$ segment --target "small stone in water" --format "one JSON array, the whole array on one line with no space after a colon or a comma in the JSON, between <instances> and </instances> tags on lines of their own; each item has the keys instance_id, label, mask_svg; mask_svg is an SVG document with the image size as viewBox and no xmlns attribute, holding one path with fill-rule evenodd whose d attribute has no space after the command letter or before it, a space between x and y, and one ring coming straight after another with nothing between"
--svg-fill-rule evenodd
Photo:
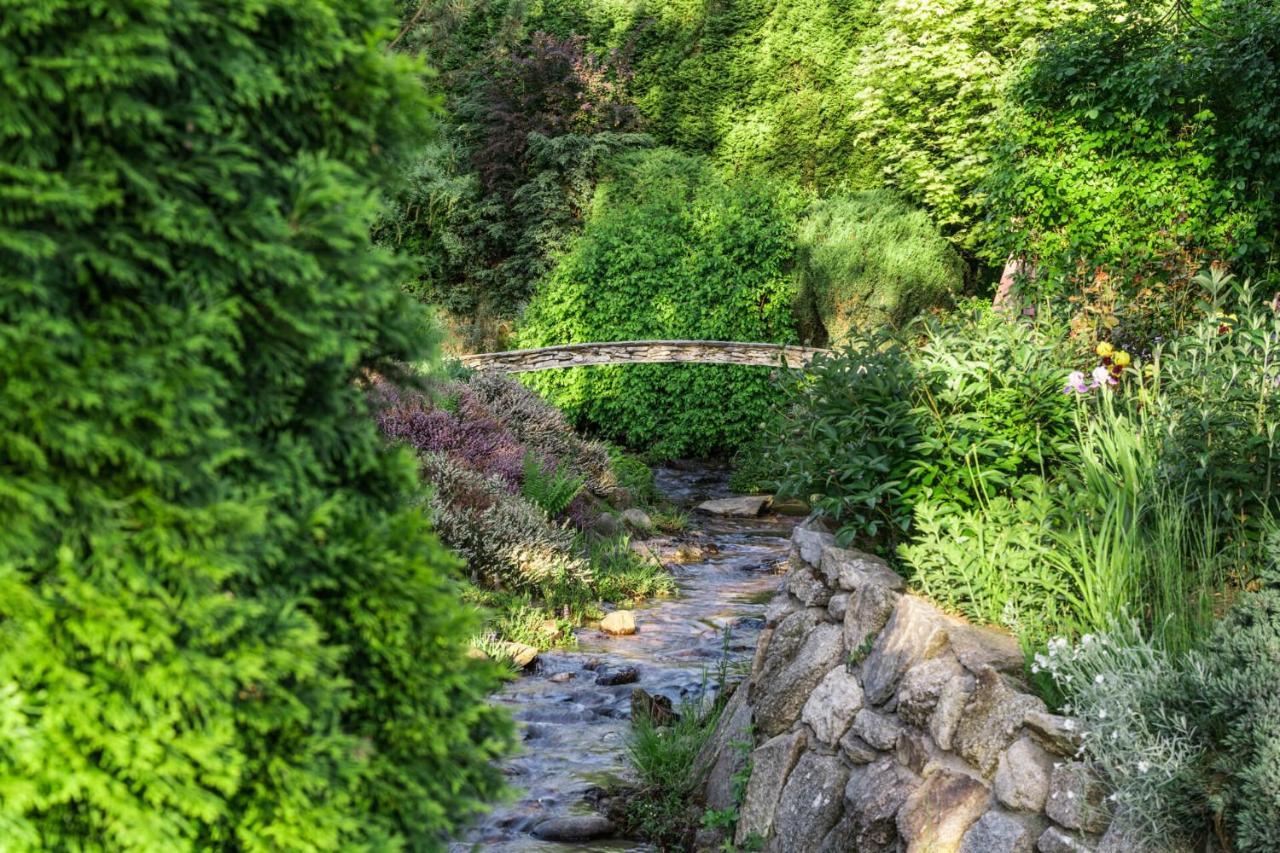
<instances>
[{"instance_id":1,"label":"small stone in water","mask_svg":"<svg viewBox=\"0 0 1280 853\"><path fill-rule=\"evenodd\" d=\"M565 671L557 673L549 677L548 681L555 683L565 683L575 678L574 673Z\"/></svg>"},{"instance_id":2,"label":"small stone in water","mask_svg":"<svg viewBox=\"0 0 1280 853\"><path fill-rule=\"evenodd\" d=\"M617 635L627 635L634 634L636 630L635 618L629 610L618 610L606 615L600 624L601 629L608 634Z\"/></svg>"},{"instance_id":3,"label":"small stone in water","mask_svg":"<svg viewBox=\"0 0 1280 853\"><path fill-rule=\"evenodd\" d=\"M545 841L575 842L586 841L611 835L615 829L612 822L600 815L579 815L573 816L554 817L543 821L535 826L532 835Z\"/></svg>"},{"instance_id":4,"label":"small stone in water","mask_svg":"<svg viewBox=\"0 0 1280 853\"><path fill-rule=\"evenodd\" d=\"M642 688L636 686L631 693L631 715L633 720L647 719L655 726L661 726L673 724L680 719L680 715L674 711L672 701L667 697L655 694L651 694Z\"/></svg>"},{"instance_id":5,"label":"small stone in water","mask_svg":"<svg viewBox=\"0 0 1280 853\"><path fill-rule=\"evenodd\" d=\"M612 686L633 683L639 680L639 672L637 668L629 666L614 670L608 670L599 672L596 679L597 684L605 686Z\"/></svg>"}]
</instances>

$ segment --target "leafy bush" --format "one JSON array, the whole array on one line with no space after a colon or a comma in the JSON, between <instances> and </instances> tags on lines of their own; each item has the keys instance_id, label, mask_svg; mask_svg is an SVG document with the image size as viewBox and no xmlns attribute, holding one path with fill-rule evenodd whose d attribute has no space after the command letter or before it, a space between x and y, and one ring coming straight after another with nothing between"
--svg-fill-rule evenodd
<instances>
[{"instance_id":1,"label":"leafy bush","mask_svg":"<svg viewBox=\"0 0 1280 853\"><path fill-rule=\"evenodd\" d=\"M1002 101L1003 81L1031 40L1095 10L1091 0L945 0L928 4L908 0L881 0L874 25L863 36L853 76L859 82L852 116L860 143L874 148L886 183L915 203L922 204L946 234L970 251L981 247L974 227L982 218L980 187L990 168L990 151L1003 130L996 110Z\"/></svg>"},{"instance_id":2,"label":"leafy bush","mask_svg":"<svg viewBox=\"0 0 1280 853\"><path fill-rule=\"evenodd\" d=\"M847 542L856 537L884 535L892 541L909 526L911 506L906 502L907 479L919 433L910 408L916 380L907 356L898 345L882 336L872 335L854 339L834 356L818 355L804 376L791 380L762 446L779 475L779 495L807 499L816 511L841 522L840 539Z\"/></svg>"},{"instance_id":3,"label":"leafy bush","mask_svg":"<svg viewBox=\"0 0 1280 853\"><path fill-rule=\"evenodd\" d=\"M1270 268L1280 222L1277 132L1280 128L1280 13L1273 4L1234 0L1214 0L1194 5L1197 22L1170 27L1167 2L1112 3L1053 32L1020 70L998 120L1004 137L996 148L991 180L986 183L993 259L1011 253L1033 257L1040 270L1034 285L1043 292L1083 271L1087 277L1100 267L1121 278L1128 295L1167 277L1166 264L1188 250L1229 261L1261 274Z\"/></svg>"},{"instance_id":4,"label":"leafy bush","mask_svg":"<svg viewBox=\"0 0 1280 853\"><path fill-rule=\"evenodd\" d=\"M1053 562L1054 534L1060 515L1051 497L1042 487L1016 499L998 496L976 509L965 510L922 503L915 507L913 539L898 551L911 570L912 585L939 604L979 623L1005 626L1028 647L1037 647L1075 622L1070 603L1078 594L1070 576L1059 571Z\"/></svg>"},{"instance_id":5,"label":"leafy bush","mask_svg":"<svg viewBox=\"0 0 1280 853\"><path fill-rule=\"evenodd\" d=\"M813 206L799 226L796 266L798 293L797 313L803 337L819 344L843 339L853 330L887 325L900 326L923 310L947 302L963 283L963 262L922 210L911 208L893 194L882 190L828 199Z\"/></svg>"},{"instance_id":6,"label":"leafy bush","mask_svg":"<svg viewBox=\"0 0 1280 853\"><path fill-rule=\"evenodd\" d=\"M376 2L268 1L236 8L194 1L165 4L12 3L0 17L6 105L0 148L6 198L0 237L0 507L7 528L0 540L0 789L0 833L8 850L285 850L431 848L502 788L491 759L511 746L509 722L483 700L496 683L492 667L465 658L466 636L477 623L456 601L455 566L414 506L413 460L380 442L358 383L367 372L426 357L423 317L390 285L402 270L368 245L375 191L431 122L419 65L383 53L376 34L389 26L388 7Z\"/></svg>"},{"instance_id":7,"label":"leafy bush","mask_svg":"<svg viewBox=\"0 0 1280 853\"><path fill-rule=\"evenodd\" d=\"M622 158L615 179L601 188L583 234L561 261L527 310L518 341L528 347L590 341L640 339L720 339L754 341L793 341L792 289L784 268L790 257L796 201L768 184L753 180L723 180L710 173L703 161L664 150ZM676 456L732 448L741 443L769 395L767 372L762 368L670 365L577 368L530 375L526 381L567 412L573 421L631 445L653 446L656 455Z\"/></svg>"}]
</instances>

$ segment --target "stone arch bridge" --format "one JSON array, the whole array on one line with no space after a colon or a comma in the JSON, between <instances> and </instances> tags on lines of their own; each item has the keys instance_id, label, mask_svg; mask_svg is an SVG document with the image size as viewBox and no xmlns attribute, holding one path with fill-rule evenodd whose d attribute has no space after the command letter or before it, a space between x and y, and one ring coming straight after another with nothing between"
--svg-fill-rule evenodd
<instances>
[{"instance_id":1,"label":"stone arch bridge","mask_svg":"<svg viewBox=\"0 0 1280 853\"><path fill-rule=\"evenodd\" d=\"M509 373L529 372L581 366L602 365L677 363L716 364L775 367L782 365L793 369L804 368L814 356L827 350L792 345L722 341L670 340L645 340L596 343L583 343L460 356L460 361L466 366L475 370Z\"/></svg>"}]
</instances>

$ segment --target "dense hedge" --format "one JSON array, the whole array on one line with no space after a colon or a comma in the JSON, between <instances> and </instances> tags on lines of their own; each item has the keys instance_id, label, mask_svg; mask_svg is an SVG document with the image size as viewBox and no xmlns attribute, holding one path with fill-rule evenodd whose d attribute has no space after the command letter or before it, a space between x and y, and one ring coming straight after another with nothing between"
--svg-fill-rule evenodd
<instances>
[{"instance_id":1,"label":"dense hedge","mask_svg":"<svg viewBox=\"0 0 1280 853\"><path fill-rule=\"evenodd\" d=\"M421 316L393 285L402 270L368 247L374 189L432 121L418 66L377 46L391 10L375 0L227 3L19 0L0 14L0 72L7 103L0 127L0 377L0 837L6 850L278 850L431 848L501 786L490 759L509 745L509 724L484 702L494 673L464 655L473 616L457 604L452 559L429 532L415 503L416 467L408 453L387 450L367 412L359 380L370 369L424 356Z\"/></svg>"},{"instance_id":2,"label":"dense hedge","mask_svg":"<svg viewBox=\"0 0 1280 853\"><path fill-rule=\"evenodd\" d=\"M815 204L800 224L797 239L796 277L798 288L797 312L803 337L816 343L839 342L851 332L883 325L899 326L926 309L942 305L959 292L964 282L964 264L959 256L923 211L909 206L891 192L879 190L828 199Z\"/></svg>"},{"instance_id":3,"label":"dense hedge","mask_svg":"<svg viewBox=\"0 0 1280 853\"><path fill-rule=\"evenodd\" d=\"M623 158L614 179L601 187L581 238L561 260L525 314L519 341L523 347L623 339L710 339L784 342L794 339L792 310L793 288L786 271L792 250L798 199L762 181L719 179L701 159L663 149ZM529 382L581 422L608 436L671 456L735 448L753 428L769 394L767 369L722 366L638 365L579 369L532 375Z\"/></svg>"}]
</instances>

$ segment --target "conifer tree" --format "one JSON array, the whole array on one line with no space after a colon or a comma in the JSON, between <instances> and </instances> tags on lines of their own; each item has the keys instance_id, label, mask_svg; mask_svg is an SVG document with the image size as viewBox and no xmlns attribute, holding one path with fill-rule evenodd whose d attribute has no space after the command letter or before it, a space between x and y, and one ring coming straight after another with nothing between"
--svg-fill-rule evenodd
<instances>
[{"instance_id":1,"label":"conifer tree","mask_svg":"<svg viewBox=\"0 0 1280 853\"><path fill-rule=\"evenodd\" d=\"M510 745L509 724L484 703L494 672L464 655L472 618L454 599L453 560L430 533L417 506L415 463L378 440L360 381L369 372L423 357L424 325L395 285L401 268L368 245L378 188L431 122L435 104L412 60L384 51L393 11L385 0L5 0L0 3L0 846L7 850L256 850L433 848L500 786L489 759Z\"/></svg>"}]
</instances>

